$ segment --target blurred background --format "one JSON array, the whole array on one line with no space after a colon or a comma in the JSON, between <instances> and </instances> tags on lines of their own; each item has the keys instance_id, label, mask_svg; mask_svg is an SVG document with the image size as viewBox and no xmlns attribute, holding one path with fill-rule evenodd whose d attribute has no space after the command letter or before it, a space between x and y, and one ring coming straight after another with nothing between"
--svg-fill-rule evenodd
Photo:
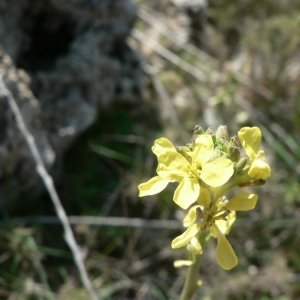
<instances>
[{"instance_id":1,"label":"blurred background","mask_svg":"<svg viewBox=\"0 0 300 300\"><path fill-rule=\"evenodd\" d=\"M183 285L186 268L173 268L173 260L186 258L186 249L171 250L171 240L183 231L180 223L185 213L172 202L175 183L156 196L138 198L137 185L154 176L157 162L151 150L154 140L162 136L169 138L176 146L190 142L195 124L216 130L219 125L226 124L231 137L243 126L261 127L266 158L272 169L272 176L263 187L244 189L259 194L259 200L255 210L246 213L240 212L228 238L239 257L239 265L230 271L223 271L215 262L215 240L211 240L205 252L199 277L204 283L193 299L275 299L279 300L300 299L300 187L299 183L300 171L300 2L295 0L276 1L182 0L139 1L81 0L0 0L0 73L19 106L27 126L34 136L45 164L53 177L59 194L83 254L88 272L99 299L177 299ZM28 147L20 133L7 103L0 98L0 299L89 299L82 285L70 251L64 240L62 229L51 201L37 173Z\"/></svg>"}]
</instances>

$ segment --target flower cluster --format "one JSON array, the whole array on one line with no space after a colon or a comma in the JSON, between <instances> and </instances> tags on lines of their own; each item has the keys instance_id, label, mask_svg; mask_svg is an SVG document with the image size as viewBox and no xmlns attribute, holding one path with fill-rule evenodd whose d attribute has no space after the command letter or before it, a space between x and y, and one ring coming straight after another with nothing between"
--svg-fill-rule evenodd
<instances>
[{"instance_id":1,"label":"flower cluster","mask_svg":"<svg viewBox=\"0 0 300 300\"><path fill-rule=\"evenodd\" d=\"M190 250L195 253L201 253L202 249L199 237L199 232L204 232L217 239L216 260L223 269L229 270L237 264L238 260L226 236L235 220L235 212L251 210L255 207L258 196L254 194L242 193L228 200L225 195L229 190L236 186L240 187L262 185L271 174L271 170L264 157L264 152L260 148L262 135L259 127L244 127L238 132L238 136L229 138L226 125L219 126L215 133L209 128L205 133L200 126L196 125L194 130L193 141L185 146L175 147L167 138L160 138L156 140L152 149L158 160L157 175L147 182L139 185L140 197L160 193L171 182L178 182L179 184L175 191L173 201L183 209L190 208L182 223L188 229L172 241L172 248L179 248L188 245Z\"/></svg>"}]
</instances>

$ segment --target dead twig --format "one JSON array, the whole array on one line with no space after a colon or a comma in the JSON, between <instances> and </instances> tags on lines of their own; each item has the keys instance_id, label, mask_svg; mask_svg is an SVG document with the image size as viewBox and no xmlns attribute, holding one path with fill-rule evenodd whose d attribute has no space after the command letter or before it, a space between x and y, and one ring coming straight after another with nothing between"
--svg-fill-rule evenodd
<instances>
[{"instance_id":1,"label":"dead twig","mask_svg":"<svg viewBox=\"0 0 300 300\"><path fill-rule=\"evenodd\" d=\"M182 229L182 225L179 221L175 220L153 220L137 218L115 217L88 216L87 216L68 216L68 222L73 225L82 224L97 226L104 226L127 227L141 228L154 229L164 229L175 230ZM14 218L9 220L10 222L20 224L32 224L36 223L47 224L60 224L60 219L55 216L28 216L26 217ZM0 224L4 224L4 221L1 221Z\"/></svg>"},{"instance_id":2,"label":"dead twig","mask_svg":"<svg viewBox=\"0 0 300 300\"><path fill-rule=\"evenodd\" d=\"M52 177L48 173L45 166L37 147L33 135L29 131L26 126L24 121L20 110L12 94L7 88L2 76L0 73L0 98L7 101L15 117L17 125L20 131L27 143L36 165L36 169L38 173L43 181L55 208L58 217L63 227L64 231L64 236L66 241L72 252L74 259L76 265L80 275L82 283L88 292L91 299L94 300L98 299L94 290L93 290L91 282L88 276L87 271L84 264L82 255L79 247L76 242L72 229L65 211L62 205L54 185Z\"/></svg>"}]
</instances>

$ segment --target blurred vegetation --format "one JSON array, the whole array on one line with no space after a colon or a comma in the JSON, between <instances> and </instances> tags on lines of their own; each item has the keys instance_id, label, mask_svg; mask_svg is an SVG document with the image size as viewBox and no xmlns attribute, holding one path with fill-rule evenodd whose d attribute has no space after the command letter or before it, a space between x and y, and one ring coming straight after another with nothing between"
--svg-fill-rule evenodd
<instances>
[{"instance_id":1,"label":"blurred vegetation","mask_svg":"<svg viewBox=\"0 0 300 300\"><path fill-rule=\"evenodd\" d=\"M149 219L179 220L184 216L172 201L172 185L160 195L138 199L137 185L155 174L156 160L150 149L155 137L166 136L177 144L184 144L189 141L195 124L215 129L219 124L226 124L232 136L241 126L260 126L264 137L263 147L272 170L272 176L264 187L250 190L259 194L259 202L256 209L246 214L240 213L228 237L239 258L239 265L229 272L218 268L214 256L214 245L209 244L204 257L200 275L204 285L193 299L275 299L279 300L300 299L300 233L298 229L300 221L300 133L300 75L300 2L295 0L278 1L264 0L257 2L246 0L237 2L208 0L207 7L193 9L193 18L202 19L198 28L191 28L192 21L187 7L175 6L181 1L135 1L141 10L129 43L140 53L145 67L145 94L140 103L130 104L119 103L100 111L98 123L82 136L64 157L64 172L58 185L58 190L68 215L140 218ZM79 223L73 226L77 240L86 256L86 265L100 299L177 299L183 285L185 269L174 269L173 260L185 258L185 250L170 250L171 240L181 231L168 229L134 228L115 226L97 226L87 225ZM38 216L54 215L54 211L47 195L36 199L26 195L17 203L12 203L3 214L0 236L0 299L88 299L81 285L71 254L64 241L60 225L34 220ZM29 215L30 222L26 225L14 220Z\"/></svg>"}]
</instances>

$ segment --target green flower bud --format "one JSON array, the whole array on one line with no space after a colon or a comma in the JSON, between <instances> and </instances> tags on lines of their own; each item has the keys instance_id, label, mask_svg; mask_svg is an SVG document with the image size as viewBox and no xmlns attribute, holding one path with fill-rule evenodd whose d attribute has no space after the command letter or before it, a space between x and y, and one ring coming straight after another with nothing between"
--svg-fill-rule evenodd
<instances>
[{"instance_id":1,"label":"green flower bud","mask_svg":"<svg viewBox=\"0 0 300 300\"><path fill-rule=\"evenodd\" d=\"M216 136L214 132L211 128L208 128L205 133L206 134L211 135L213 140L214 144L216 144Z\"/></svg>"},{"instance_id":2,"label":"green flower bud","mask_svg":"<svg viewBox=\"0 0 300 300\"><path fill-rule=\"evenodd\" d=\"M198 135L203 134L204 132L204 131L199 125L195 125L194 130L194 131L192 142L193 146L194 147L196 139L197 139Z\"/></svg>"},{"instance_id":3,"label":"green flower bud","mask_svg":"<svg viewBox=\"0 0 300 300\"><path fill-rule=\"evenodd\" d=\"M195 125L194 130L194 134L195 134L199 135L204 133L204 130L202 129L203 128L198 125Z\"/></svg>"},{"instance_id":4,"label":"green flower bud","mask_svg":"<svg viewBox=\"0 0 300 300\"><path fill-rule=\"evenodd\" d=\"M238 176L244 175L247 171L248 173L249 168L250 168L247 164L248 159L245 157L241 157L243 158L240 158L238 162L236 164L234 168L235 170L235 175Z\"/></svg>"},{"instance_id":5,"label":"green flower bud","mask_svg":"<svg viewBox=\"0 0 300 300\"><path fill-rule=\"evenodd\" d=\"M185 146L176 146L176 149L178 153L179 153L186 158L189 162L191 161L191 157L187 154L187 152L191 152L191 149L189 147Z\"/></svg>"},{"instance_id":6,"label":"green flower bud","mask_svg":"<svg viewBox=\"0 0 300 300\"><path fill-rule=\"evenodd\" d=\"M243 157L237 162L236 166L236 170L238 171L241 171L246 165L248 160L247 157Z\"/></svg>"},{"instance_id":7,"label":"green flower bud","mask_svg":"<svg viewBox=\"0 0 300 300\"><path fill-rule=\"evenodd\" d=\"M238 147L234 146L229 146L229 149L227 157L232 161L234 162L238 162L240 158L240 149ZM246 161L247 163L247 160Z\"/></svg>"},{"instance_id":8,"label":"green flower bud","mask_svg":"<svg viewBox=\"0 0 300 300\"><path fill-rule=\"evenodd\" d=\"M216 132L216 136L217 140L221 139L225 139L227 142L229 138L228 134L227 127L228 126L222 125L220 125L217 130Z\"/></svg>"},{"instance_id":9,"label":"green flower bud","mask_svg":"<svg viewBox=\"0 0 300 300\"><path fill-rule=\"evenodd\" d=\"M194 147L193 148L193 144L189 143L187 143L186 146L187 147L191 150L189 151L193 151Z\"/></svg>"},{"instance_id":10,"label":"green flower bud","mask_svg":"<svg viewBox=\"0 0 300 300\"><path fill-rule=\"evenodd\" d=\"M217 141L218 148L219 146L223 152L228 153L229 151L230 144L226 139L222 138L221 139Z\"/></svg>"}]
</instances>

